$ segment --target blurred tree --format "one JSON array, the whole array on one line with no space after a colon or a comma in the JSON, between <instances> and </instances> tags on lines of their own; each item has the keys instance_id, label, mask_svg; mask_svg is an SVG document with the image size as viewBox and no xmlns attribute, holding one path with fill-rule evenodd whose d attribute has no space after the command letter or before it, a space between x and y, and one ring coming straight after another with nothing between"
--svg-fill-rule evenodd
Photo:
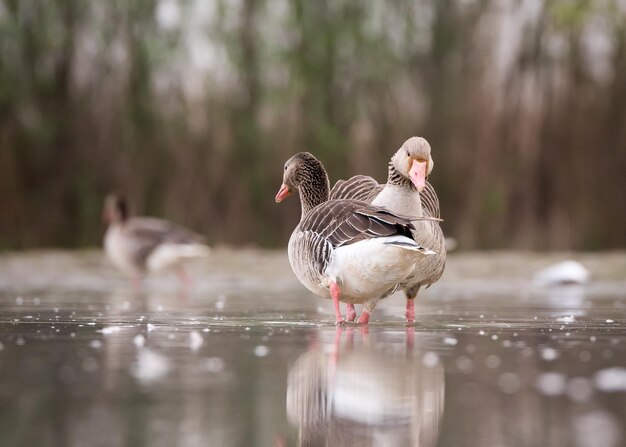
<instances>
[{"instance_id":1,"label":"blurred tree","mask_svg":"<svg viewBox=\"0 0 626 447\"><path fill-rule=\"evenodd\" d=\"M102 198L111 188L126 193L138 212L165 216L205 232L213 242L283 246L298 217L296 200L277 207L273 202L283 163L292 153L308 149L324 161L333 179L363 173L385 180L388 157L411 135L424 135L432 144L436 169L431 179L440 193L446 233L459 239L461 248L597 249L626 246L626 220L621 197L626 185L626 10L618 0L603 2L554 0L549 2L415 1L380 2L252 0L205 2L198 0L145 0L90 2L83 0L0 0L0 248L98 245L102 230L98 221Z\"/></svg>"}]
</instances>

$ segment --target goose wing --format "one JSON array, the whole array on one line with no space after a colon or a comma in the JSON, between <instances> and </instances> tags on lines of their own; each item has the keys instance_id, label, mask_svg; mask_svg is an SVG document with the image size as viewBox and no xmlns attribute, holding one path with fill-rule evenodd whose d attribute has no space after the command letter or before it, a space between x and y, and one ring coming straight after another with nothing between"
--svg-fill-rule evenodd
<instances>
[{"instance_id":1,"label":"goose wing","mask_svg":"<svg viewBox=\"0 0 626 447\"><path fill-rule=\"evenodd\" d=\"M334 248L355 243L367 239L399 235L411 238L411 232L414 228L410 217L397 215L383 208L377 207L361 201L349 200L333 200L321 204L309 213L300 226L300 231L313 233L327 241Z\"/></svg>"},{"instance_id":2,"label":"goose wing","mask_svg":"<svg viewBox=\"0 0 626 447\"><path fill-rule=\"evenodd\" d=\"M127 241L128 248L131 252L134 259L138 262L144 262L155 249L162 244L205 244L204 237L185 228L165 220L153 218L131 218L124 226L124 236Z\"/></svg>"},{"instance_id":3,"label":"goose wing","mask_svg":"<svg viewBox=\"0 0 626 447\"><path fill-rule=\"evenodd\" d=\"M349 199L367 202L372 202L375 197L382 191L384 185L380 185L376 180L369 176L361 175L357 175L345 180L341 180L337 181L331 190L329 200Z\"/></svg>"}]
</instances>

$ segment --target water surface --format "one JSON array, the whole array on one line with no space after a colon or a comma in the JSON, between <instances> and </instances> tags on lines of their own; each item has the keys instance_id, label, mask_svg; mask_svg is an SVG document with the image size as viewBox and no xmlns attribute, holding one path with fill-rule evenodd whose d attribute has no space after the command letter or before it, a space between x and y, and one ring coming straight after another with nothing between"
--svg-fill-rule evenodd
<instances>
[{"instance_id":1,"label":"water surface","mask_svg":"<svg viewBox=\"0 0 626 447\"><path fill-rule=\"evenodd\" d=\"M172 275L152 279L138 293L94 252L82 254L55 252L4 256L0 261L0 446L569 446L618 447L626 444L626 256L618 254L582 257L595 278L589 285L540 287L530 280L533 271L559 258L516 254L452 256L444 280L419 296L416 307L418 322L407 326L402 319L404 302L400 293L384 301L368 327L334 327L331 303L309 295L291 275L283 253L218 251L207 265L194 265L190 271L196 280L191 290L181 289Z\"/></svg>"}]
</instances>

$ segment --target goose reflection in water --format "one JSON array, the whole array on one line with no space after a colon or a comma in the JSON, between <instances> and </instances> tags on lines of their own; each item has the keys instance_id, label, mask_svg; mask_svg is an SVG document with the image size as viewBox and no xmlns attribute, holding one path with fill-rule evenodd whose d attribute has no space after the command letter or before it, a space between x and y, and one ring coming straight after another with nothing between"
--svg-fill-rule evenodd
<instances>
[{"instance_id":1,"label":"goose reflection in water","mask_svg":"<svg viewBox=\"0 0 626 447\"><path fill-rule=\"evenodd\" d=\"M289 371L287 393L287 412L290 422L298 428L298 446L414 446L427 447L436 445L444 404L444 369L440 363L422 362L422 351L408 343L399 351L391 350L389 344L379 345L373 339L375 335L364 332L356 338L352 329L348 329L346 337L338 327L334 343L315 342L308 350L298 358Z\"/></svg>"}]
</instances>

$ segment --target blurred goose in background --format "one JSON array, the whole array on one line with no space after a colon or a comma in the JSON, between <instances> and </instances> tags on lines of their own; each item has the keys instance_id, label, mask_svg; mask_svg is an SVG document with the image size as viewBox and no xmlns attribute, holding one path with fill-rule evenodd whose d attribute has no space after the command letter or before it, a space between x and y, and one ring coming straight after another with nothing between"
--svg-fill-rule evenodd
<instances>
[{"instance_id":1,"label":"blurred goose in background","mask_svg":"<svg viewBox=\"0 0 626 447\"><path fill-rule=\"evenodd\" d=\"M416 217L428 217L437 219L427 219L416 222L412 231L413 239L417 242L432 249L436 255L421 258L409 279L402 285L407 299L406 317L408 322L413 322L415 317L414 299L422 286L428 287L441 277L445 268L446 252L446 243L439 221L440 214L438 197L432 185L426 181L434 166L430 146L426 139L419 137L412 137L405 141L398 151L393 155L389 163L387 184L381 185L371 177L359 175L346 180L340 180L334 186L330 194L330 199L358 199L367 201L377 206L384 207L395 213ZM350 315L354 312L349 309Z\"/></svg>"},{"instance_id":2,"label":"blurred goose in background","mask_svg":"<svg viewBox=\"0 0 626 447\"><path fill-rule=\"evenodd\" d=\"M357 200L328 200L330 187L327 174L321 162L308 152L300 152L285 162L282 186L276 196L276 202L280 202L296 189L299 193L301 204L301 219L291 235L288 246L289 261L293 271L303 285L315 294L333 300L337 324L344 321L339 308L339 300L352 304L364 304L364 309L358 323L367 324L371 312L379 300L395 291L398 285L412 275L420 259L425 256L431 256L435 253L416 242L411 234L415 229L410 218L394 214L385 209Z\"/></svg>"},{"instance_id":3,"label":"blurred goose in background","mask_svg":"<svg viewBox=\"0 0 626 447\"><path fill-rule=\"evenodd\" d=\"M105 201L103 217L108 226L104 239L104 246L105 252L112 264L125 274L134 278L136 287L140 284L141 280L145 274L172 268L178 268L179 277L184 284L190 283L184 270L183 265L185 261L195 258L206 257L211 249L205 244L204 237L187 229L162 219L143 217L129 217L128 208L125 198L115 195L109 195Z\"/></svg>"}]
</instances>

